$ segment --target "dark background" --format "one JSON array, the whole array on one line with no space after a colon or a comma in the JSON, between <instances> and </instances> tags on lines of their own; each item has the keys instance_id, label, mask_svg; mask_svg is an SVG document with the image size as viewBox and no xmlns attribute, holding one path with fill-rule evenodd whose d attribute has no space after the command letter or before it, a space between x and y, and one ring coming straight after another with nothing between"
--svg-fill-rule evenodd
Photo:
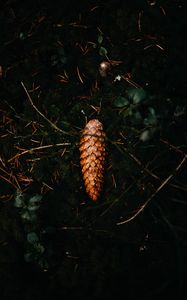
<instances>
[{"instance_id":1,"label":"dark background","mask_svg":"<svg viewBox=\"0 0 187 300\"><path fill-rule=\"evenodd\" d=\"M186 119L187 115L186 94L186 46L187 15L184 1L142 1L20 1L1 1L0 17L0 191L0 299L85 299L162 299L167 296L181 299L186 290L187 247L186 222L187 205L186 198ZM89 119L98 118L103 124L107 137L107 157L104 187L100 199L94 204L86 195L79 165L79 143L81 131ZM101 62L107 62L107 68L103 73L100 66Z\"/></svg>"}]
</instances>

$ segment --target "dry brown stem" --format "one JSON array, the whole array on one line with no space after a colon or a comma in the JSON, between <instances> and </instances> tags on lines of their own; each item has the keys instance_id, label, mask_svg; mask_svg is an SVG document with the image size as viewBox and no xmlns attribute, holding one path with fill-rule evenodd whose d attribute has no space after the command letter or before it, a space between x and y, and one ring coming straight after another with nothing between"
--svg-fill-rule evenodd
<instances>
[{"instance_id":1,"label":"dry brown stem","mask_svg":"<svg viewBox=\"0 0 187 300\"><path fill-rule=\"evenodd\" d=\"M166 185L175 175L175 173L179 171L182 167L186 161L187 159L187 155L185 155L181 161L174 170L162 183L156 190L147 200L138 210L135 214L128 218L122 221L115 223L118 225L122 225L128 223L137 217L144 209L153 198L163 189Z\"/></svg>"},{"instance_id":2,"label":"dry brown stem","mask_svg":"<svg viewBox=\"0 0 187 300\"><path fill-rule=\"evenodd\" d=\"M63 130L58 127L45 116L36 106L33 102L31 97L28 92L28 91L25 86L23 82L21 82L21 84L27 96L29 101L32 106L40 116L48 122L53 129L62 133L66 135L69 135L69 133Z\"/></svg>"}]
</instances>

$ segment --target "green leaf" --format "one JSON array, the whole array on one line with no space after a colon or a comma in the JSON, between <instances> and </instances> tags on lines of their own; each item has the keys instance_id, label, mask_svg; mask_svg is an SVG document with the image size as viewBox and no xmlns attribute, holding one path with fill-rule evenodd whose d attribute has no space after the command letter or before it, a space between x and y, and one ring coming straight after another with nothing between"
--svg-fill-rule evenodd
<instances>
[{"instance_id":1,"label":"green leaf","mask_svg":"<svg viewBox=\"0 0 187 300\"><path fill-rule=\"evenodd\" d=\"M155 132L155 128L151 128L144 130L140 135L139 140L140 138L140 141L144 142L148 142L151 138L152 139L153 136Z\"/></svg>"},{"instance_id":2,"label":"green leaf","mask_svg":"<svg viewBox=\"0 0 187 300\"><path fill-rule=\"evenodd\" d=\"M42 195L37 194L35 195L29 199L29 204L31 204L35 205L40 203L42 198Z\"/></svg>"},{"instance_id":3,"label":"green leaf","mask_svg":"<svg viewBox=\"0 0 187 300\"><path fill-rule=\"evenodd\" d=\"M149 140L150 138L150 132L147 128L146 130L144 130L141 134L139 138L142 142L145 142Z\"/></svg>"},{"instance_id":4,"label":"green leaf","mask_svg":"<svg viewBox=\"0 0 187 300\"><path fill-rule=\"evenodd\" d=\"M154 109L155 108L149 107L149 111L148 115L144 120L144 124L147 126L151 126L156 125L157 121L157 117Z\"/></svg>"},{"instance_id":5,"label":"green leaf","mask_svg":"<svg viewBox=\"0 0 187 300\"><path fill-rule=\"evenodd\" d=\"M27 240L30 244L34 244L39 241L39 239L36 233L34 232L29 232L27 235Z\"/></svg>"},{"instance_id":6,"label":"green leaf","mask_svg":"<svg viewBox=\"0 0 187 300\"><path fill-rule=\"evenodd\" d=\"M185 105L186 106L181 106L177 105L175 110L174 113L174 118L180 118L180 117L185 115L187 106Z\"/></svg>"},{"instance_id":7,"label":"green leaf","mask_svg":"<svg viewBox=\"0 0 187 300\"><path fill-rule=\"evenodd\" d=\"M41 203L42 196L38 194L36 194L36 195L30 198L28 202L28 209L29 211L33 211L37 210L40 206L40 201Z\"/></svg>"},{"instance_id":8,"label":"green leaf","mask_svg":"<svg viewBox=\"0 0 187 300\"><path fill-rule=\"evenodd\" d=\"M34 243L34 248L36 251L36 252L41 254L44 253L45 249L44 246L39 243Z\"/></svg>"},{"instance_id":9,"label":"green leaf","mask_svg":"<svg viewBox=\"0 0 187 300\"><path fill-rule=\"evenodd\" d=\"M27 38L27 34L23 32L20 32L19 36L20 40L25 40Z\"/></svg>"},{"instance_id":10,"label":"green leaf","mask_svg":"<svg viewBox=\"0 0 187 300\"><path fill-rule=\"evenodd\" d=\"M106 57L108 52L106 48L102 47L100 47L99 51L99 55Z\"/></svg>"},{"instance_id":11,"label":"green leaf","mask_svg":"<svg viewBox=\"0 0 187 300\"><path fill-rule=\"evenodd\" d=\"M20 208L24 206L25 205L24 201L24 197L22 193L20 192L19 191L16 195L14 205L15 207Z\"/></svg>"},{"instance_id":12,"label":"green leaf","mask_svg":"<svg viewBox=\"0 0 187 300\"><path fill-rule=\"evenodd\" d=\"M129 104L129 102L127 98L120 96L118 96L114 101L114 103L113 103L115 107L121 108L122 107L130 105Z\"/></svg>"},{"instance_id":13,"label":"green leaf","mask_svg":"<svg viewBox=\"0 0 187 300\"><path fill-rule=\"evenodd\" d=\"M99 33L98 36L98 42L100 45L103 41L103 37L102 33Z\"/></svg>"},{"instance_id":14,"label":"green leaf","mask_svg":"<svg viewBox=\"0 0 187 300\"><path fill-rule=\"evenodd\" d=\"M131 99L133 103L133 104L137 104L139 103L146 98L147 94L144 89L140 88L129 88L131 89L127 90L127 94L130 100Z\"/></svg>"},{"instance_id":15,"label":"green leaf","mask_svg":"<svg viewBox=\"0 0 187 300\"><path fill-rule=\"evenodd\" d=\"M134 113L133 118L134 116L134 124L141 124L142 122L142 117L139 111L138 110Z\"/></svg>"},{"instance_id":16,"label":"green leaf","mask_svg":"<svg viewBox=\"0 0 187 300\"><path fill-rule=\"evenodd\" d=\"M25 220L29 221L31 217L30 216L29 212L28 211L24 209L21 214L21 218L24 220Z\"/></svg>"}]
</instances>

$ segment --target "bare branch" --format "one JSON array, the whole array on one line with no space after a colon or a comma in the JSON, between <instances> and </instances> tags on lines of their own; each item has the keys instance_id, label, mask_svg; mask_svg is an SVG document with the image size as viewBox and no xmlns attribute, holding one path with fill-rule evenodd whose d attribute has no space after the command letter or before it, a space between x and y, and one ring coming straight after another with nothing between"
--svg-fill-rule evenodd
<instances>
[{"instance_id":1,"label":"bare branch","mask_svg":"<svg viewBox=\"0 0 187 300\"><path fill-rule=\"evenodd\" d=\"M53 123L39 110L38 109L33 102L31 97L28 92L23 82L21 82L21 84L27 96L29 101L32 106L40 116L44 119L49 123L51 127L57 131L58 131L66 135L71 135L68 132L64 131L58 127Z\"/></svg>"},{"instance_id":2,"label":"bare branch","mask_svg":"<svg viewBox=\"0 0 187 300\"><path fill-rule=\"evenodd\" d=\"M57 143L59 144L54 144L41 146L25 150L22 152L17 154L13 157L8 160L8 162L10 162L19 157L25 154L34 152L35 151L44 149L53 147L58 146L56 147L67 146L71 145L71 143Z\"/></svg>"},{"instance_id":3,"label":"bare branch","mask_svg":"<svg viewBox=\"0 0 187 300\"><path fill-rule=\"evenodd\" d=\"M123 221L117 223L115 224L120 225L128 223L137 217L144 209L153 198L163 189L170 180L174 177L175 173L179 171L186 161L187 159L187 155L185 155L181 161L175 169L172 174L169 175L157 189L148 199L140 208L134 215L130 217Z\"/></svg>"}]
</instances>

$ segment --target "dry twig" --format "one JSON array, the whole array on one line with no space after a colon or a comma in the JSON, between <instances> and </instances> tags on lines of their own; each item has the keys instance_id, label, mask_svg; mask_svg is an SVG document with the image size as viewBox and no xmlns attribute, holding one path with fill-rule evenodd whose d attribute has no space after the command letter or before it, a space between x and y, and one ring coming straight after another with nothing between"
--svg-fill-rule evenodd
<instances>
[{"instance_id":1,"label":"dry twig","mask_svg":"<svg viewBox=\"0 0 187 300\"><path fill-rule=\"evenodd\" d=\"M175 173L179 171L182 167L186 161L187 159L187 155L185 155L181 161L175 169L162 183L157 189L148 199L140 208L134 215L130 217L125 220L121 221L115 224L120 225L122 225L128 223L137 217L144 209L153 198L163 189L170 180L174 177Z\"/></svg>"},{"instance_id":2,"label":"dry twig","mask_svg":"<svg viewBox=\"0 0 187 300\"><path fill-rule=\"evenodd\" d=\"M31 97L28 92L23 82L21 82L21 84L27 96L29 101L34 109L35 109L38 114L49 123L51 127L57 131L58 131L66 135L70 135L69 133L63 130L58 127L52 122L39 110L38 109L33 102Z\"/></svg>"},{"instance_id":3,"label":"dry twig","mask_svg":"<svg viewBox=\"0 0 187 300\"><path fill-rule=\"evenodd\" d=\"M58 147L71 145L71 143L57 143L59 144L54 144L41 146L25 150L22 152L17 154L13 157L8 160L8 162L10 162L19 157L25 154L29 153L33 153L34 151L41 150L57 146Z\"/></svg>"}]
</instances>

